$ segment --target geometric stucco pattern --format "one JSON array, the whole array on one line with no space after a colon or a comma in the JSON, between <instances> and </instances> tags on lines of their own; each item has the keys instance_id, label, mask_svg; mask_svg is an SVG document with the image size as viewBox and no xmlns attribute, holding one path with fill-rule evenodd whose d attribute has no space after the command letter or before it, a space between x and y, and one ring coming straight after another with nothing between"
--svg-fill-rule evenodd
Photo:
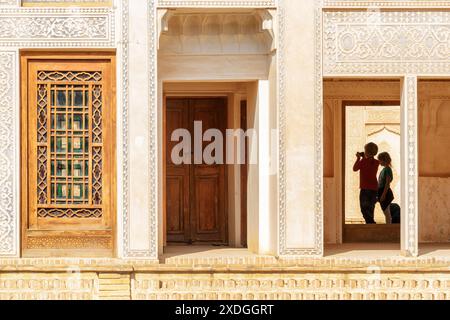
<instances>
[{"instance_id":1,"label":"geometric stucco pattern","mask_svg":"<svg viewBox=\"0 0 450 320\"><path fill-rule=\"evenodd\" d=\"M450 62L448 58L450 54L450 11L372 11L324 11L324 72L325 76L344 74L441 74L450 72Z\"/></svg>"},{"instance_id":2,"label":"geometric stucco pattern","mask_svg":"<svg viewBox=\"0 0 450 320\"><path fill-rule=\"evenodd\" d=\"M414 257L418 255L418 172L418 134L417 130L418 97L417 92L418 82L417 77L409 75L405 77L404 91L405 95L403 100L405 116L403 120L406 121L406 128L405 133L407 142L404 152L405 161L407 170L403 188L405 189L406 201L405 227L406 240L403 244L403 249L410 255Z\"/></svg>"},{"instance_id":3,"label":"geometric stucco pattern","mask_svg":"<svg viewBox=\"0 0 450 320\"><path fill-rule=\"evenodd\" d=\"M17 148L15 144L16 126L15 121L17 114L15 99L15 87L16 89L15 75L17 68L16 54L13 52L0 52L0 255L7 256L14 256L18 254L17 231L18 211L16 197L16 183L15 176L18 160L16 156Z\"/></svg>"},{"instance_id":4,"label":"geometric stucco pattern","mask_svg":"<svg viewBox=\"0 0 450 320\"><path fill-rule=\"evenodd\" d=\"M110 48L115 46L115 27L114 10L109 8L32 8L6 7L0 8L0 47L7 48L0 51L0 211L0 256L18 256L19 246L18 241L19 231L18 224L19 210L18 173L19 160L16 156L20 147L17 126L19 102L16 93L19 84L18 57L18 49L23 48Z\"/></svg>"},{"instance_id":5,"label":"geometric stucco pattern","mask_svg":"<svg viewBox=\"0 0 450 320\"><path fill-rule=\"evenodd\" d=\"M115 35L114 10L107 8L2 8L0 11L0 46L15 47L110 47L114 46Z\"/></svg>"}]
</instances>

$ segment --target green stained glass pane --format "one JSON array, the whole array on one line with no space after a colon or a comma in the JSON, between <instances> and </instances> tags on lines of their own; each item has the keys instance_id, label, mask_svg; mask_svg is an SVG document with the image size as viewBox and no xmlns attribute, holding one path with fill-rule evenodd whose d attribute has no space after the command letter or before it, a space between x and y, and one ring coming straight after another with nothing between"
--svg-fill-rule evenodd
<instances>
[{"instance_id":1,"label":"green stained glass pane","mask_svg":"<svg viewBox=\"0 0 450 320\"><path fill-rule=\"evenodd\" d=\"M70 159L68 162L68 168L67 173L68 171L68 176L72 176L72 162Z\"/></svg>"},{"instance_id":2,"label":"green stained glass pane","mask_svg":"<svg viewBox=\"0 0 450 320\"><path fill-rule=\"evenodd\" d=\"M64 115L57 115L57 121L56 126L58 130L65 130L66 128L66 116Z\"/></svg>"},{"instance_id":3,"label":"green stained glass pane","mask_svg":"<svg viewBox=\"0 0 450 320\"><path fill-rule=\"evenodd\" d=\"M73 152L76 153L82 153L83 151L83 142L82 144L83 138L81 137L74 137L73 140Z\"/></svg>"},{"instance_id":4,"label":"green stained glass pane","mask_svg":"<svg viewBox=\"0 0 450 320\"><path fill-rule=\"evenodd\" d=\"M83 106L83 91L77 90L75 91L74 92L74 106Z\"/></svg>"},{"instance_id":5,"label":"green stained glass pane","mask_svg":"<svg viewBox=\"0 0 450 320\"><path fill-rule=\"evenodd\" d=\"M68 93L68 104L69 106L73 106L74 105L73 102L73 95L71 90L69 90Z\"/></svg>"},{"instance_id":6,"label":"green stained glass pane","mask_svg":"<svg viewBox=\"0 0 450 320\"><path fill-rule=\"evenodd\" d=\"M85 153L89 153L89 139L87 136L85 139L85 149L84 151Z\"/></svg>"},{"instance_id":7,"label":"green stained glass pane","mask_svg":"<svg viewBox=\"0 0 450 320\"><path fill-rule=\"evenodd\" d=\"M73 172L73 176L76 177L81 177L83 176L83 172L82 163L81 161L74 161Z\"/></svg>"},{"instance_id":8,"label":"green stained glass pane","mask_svg":"<svg viewBox=\"0 0 450 320\"><path fill-rule=\"evenodd\" d=\"M67 152L68 148L68 142L66 137L57 137L56 142L56 152L60 153L64 153Z\"/></svg>"},{"instance_id":9,"label":"green stained glass pane","mask_svg":"<svg viewBox=\"0 0 450 320\"><path fill-rule=\"evenodd\" d=\"M56 193L57 199L66 199L68 196L68 189L66 184L57 184Z\"/></svg>"},{"instance_id":10,"label":"green stained glass pane","mask_svg":"<svg viewBox=\"0 0 450 320\"><path fill-rule=\"evenodd\" d=\"M66 106L67 104L67 98L66 91L64 91L58 90L57 93L57 99L56 97L57 106Z\"/></svg>"},{"instance_id":11,"label":"green stained glass pane","mask_svg":"<svg viewBox=\"0 0 450 320\"><path fill-rule=\"evenodd\" d=\"M56 175L60 177L64 177L67 176L68 173L67 168L67 163L64 161L57 161L56 170Z\"/></svg>"},{"instance_id":12,"label":"green stained glass pane","mask_svg":"<svg viewBox=\"0 0 450 320\"><path fill-rule=\"evenodd\" d=\"M73 119L73 129L76 130L83 130L83 116L80 114L74 114Z\"/></svg>"},{"instance_id":13,"label":"green stained glass pane","mask_svg":"<svg viewBox=\"0 0 450 320\"><path fill-rule=\"evenodd\" d=\"M55 106L55 90L51 90L51 105L54 106Z\"/></svg>"},{"instance_id":14,"label":"green stained glass pane","mask_svg":"<svg viewBox=\"0 0 450 320\"><path fill-rule=\"evenodd\" d=\"M89 163L87 159L85 162L84 170L85 170L84 174L86 177L89 176Z\"/></svg>"},{"instance_id":15,"label":"green stained glass pane","mask_svg":"<svg viewBox=\"0 0 450 320\"><path fill-rule=\"evenodd\" d=\"M72 142L72 138L70 137L66 140L68 140L68 152L72 152L73 143Z\"/></svg>"},{"instance_id":16,"label":"green stained glass pane","mask_svg":"<svg viewBox=\"0 0 450 320\"><path fill-rule=\"evenodd\" d=\"M55 145L55 137L52 136L51 139L51 152L56 152Z\"/></svg>"},{"instance_id":17,"label":"green stained glass pane","mask_svg":"<svg viewBox=\"0 0 450 320\"><path fill-rule=\"evenodd\" d=\"M73 188L73 198L77 200L83 199L83 185L81 184L75 184Z\"/></svg>"}]
</instances>

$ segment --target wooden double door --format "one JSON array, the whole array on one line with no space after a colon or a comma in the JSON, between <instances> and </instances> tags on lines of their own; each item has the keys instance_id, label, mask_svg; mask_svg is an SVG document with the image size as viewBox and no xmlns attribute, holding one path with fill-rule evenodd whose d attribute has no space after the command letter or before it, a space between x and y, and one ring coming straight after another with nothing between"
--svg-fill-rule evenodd
<instances>
[{"instance_id":1,"label":"wooden double door","mask_svg":"<svg viewBox=\"0 0 450 320\"><path fill-rule=\"evenodd\" d=\"M180 243L191 244L206 244L227 245L228 241L227 232L227 172L225 163L226 158L225 149L225 130L227 119L227 98L166 98L165 127L166 165L165 174L166 217L167 243L172 244ZM199 160L194 154L195 139L199 140L199 131L203 135L208 129L218 129L222 133L223 145L221 150L217 149L211 154L215 156L218 151L223 155L223 163L206 164L203 158ZM184 129L189 135L191 149L190 156L184 153L185 158L191 159L181 164L175 164L172 158L173 149L181 142L172 140L172 135L176 129ZM202 141L202 152L214 141ZM194 123L197 123L197 137L195 135ZM198 126L201 123L201 132Z\"/></svg>"}]
</instances>

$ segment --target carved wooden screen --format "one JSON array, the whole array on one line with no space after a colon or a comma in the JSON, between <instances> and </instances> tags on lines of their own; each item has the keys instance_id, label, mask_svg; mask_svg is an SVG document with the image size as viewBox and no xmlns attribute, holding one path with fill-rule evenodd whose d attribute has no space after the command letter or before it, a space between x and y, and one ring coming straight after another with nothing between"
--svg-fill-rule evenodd
<instances>
[{"instance_id":1,"label":"carved wooden screen","mask_svg":"<svg viewBox=\"0 0 450 320\"><path fill-rule=\"evenodd\" d=\"M115 110L113 92L113 57L109 56L100 57L94 54L87 56L58 55L51 57L37 53L24 53L22 57L23 91L24 102L22 120L23 128L23 169L26 178L27 194L23 201L23 247L24 255L57 255L112 256L114 245L113 237L115 176L114 170L114 126Z\"/></svg>"}]
</instances>

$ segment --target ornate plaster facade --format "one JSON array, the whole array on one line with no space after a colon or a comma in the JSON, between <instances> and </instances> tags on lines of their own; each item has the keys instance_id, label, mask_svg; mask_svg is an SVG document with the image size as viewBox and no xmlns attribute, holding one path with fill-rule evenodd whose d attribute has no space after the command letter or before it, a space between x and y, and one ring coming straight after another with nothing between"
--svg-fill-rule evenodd
<instances>
[{"instance_id":1,"label":"ornate plaster facade","mask_svg":"<svg viewBox=\"0 0 450 320\"><path fill-rule=\"evenodd\" d=\"M3 259L0 268L0 297L32 297L30 283L18 280L32 262L20 259L20 151L19 49L67 49L108 48L117 50L118 67L117 72L117 161L118 165L117 260L88 260L81 269L81 286L73 296L80 298L99 298L103 288L93 288L97 282L106 286L123 285L116 296L139 298L272 298L363 298L401 298L403 294L411 297L444 298L449 296L448 270L438 272L428 258L418 258L420 240L433 242L433 231L420 230L421 210L449 209L445 201L446 183L429 177L419 177L419 118L420 82L422 78L442 80L450 75L449 53L450 18L448 1L317 1L269 0L265 1L239 0L218 1L200 0L141 0L89 1L89 6L64 7L64 1L16 1L0 0L0 255ZM231 275L218 273L212 278L203 273L193 284L181 276L172 281L170 273L156 277L159 260L163 254L162 174L161 122L161 99L163 95L163 81L255 81L254 91L268 97L263 103L268 112L259 118L266 127L278 129L277 153L271 160L277 168L276 174L271 174L268 161L258 168L258 185L260 194L256 201L253 258L234 261L225 254L222 260L213 257L169 260L175 274L179 265L189 269L201 263L223 266L245 264L257 268L268 264L268 270L279 277L277 281L263 277L247 278L237 266ZM401 84L399 92L388 91L380 100L397 99L401 101L401 194L402 204L401 247L390 259L363 259L361 270L348 279L327 280L326 273L336 270L324 269L324 275L316 278L305 275L301 267L329 263L325 242L339 243L342 233L339 227L339 213L330 219L330 207L339 206L338 202L329 202L337 181L326 178L326 155L324 151L324 107L350 98L343 93L331 94L333 84L324 84L324 79L394 79ZM250 17L249 24L260 28L248 39L236 37L234 42L224 38L215 46L183 46L178 33L172 33L171 26L181 30L187 15L212 15L223 20L232 16L243 24L243 16ZM215 77L203 69L187 78L185 74L164 72L190 55L196 56L195 49L205 56L221 56L228 62L231 56L258 55L260 69L237 76L233 68L218 67L226 72ZM433 271L433 279L416 280L410 275L394 290L396 273L392 271L367 290L364 274L370 265L380 269L392 268L397 258L405 265L418 263ZM426 206L418 202L428 188L437 185L441 191ZM343 274L351 272L346 268L357 260L349 257L335 263ZM39 279L43 285L56 286L54 278L61 269L55 268L55 273ZM195 287L197 292L175 294L169 291L176 286ZM437 230L441 242L449 242L448 227ZM352 87L351 98L364 100L365 92ZM2 275L1 270L13 264L18 276ZM208 30L208 17L190 30ZM254 290L246 295L238 293L240 286L251 285ZM59 261L65 266L77 265L82 262L68 259ZM449 252L445 250L438 260L448 264ZM177 16L178 24L165 24L168 16ZM432 221L448 223L440 214ZM53 261L42 265L52 273ZM288 272L290 265L299 268L294 275ZM116 264L126 275L117 275ZM57 298L65 298L68 293L63 290ZM39 3L38 7L21 6L29 4ZM212 294L218 288L224 288L219 294ZM447 92L441 100L450 99ZM284 262L273 262L277 256ZM299 20L298 12L306 13ZM4 291L10 285L16 289ZM240 49L228 52L229 47ZM52 2L63 6L53 7Z\"/></svg>"}]
</instances>

